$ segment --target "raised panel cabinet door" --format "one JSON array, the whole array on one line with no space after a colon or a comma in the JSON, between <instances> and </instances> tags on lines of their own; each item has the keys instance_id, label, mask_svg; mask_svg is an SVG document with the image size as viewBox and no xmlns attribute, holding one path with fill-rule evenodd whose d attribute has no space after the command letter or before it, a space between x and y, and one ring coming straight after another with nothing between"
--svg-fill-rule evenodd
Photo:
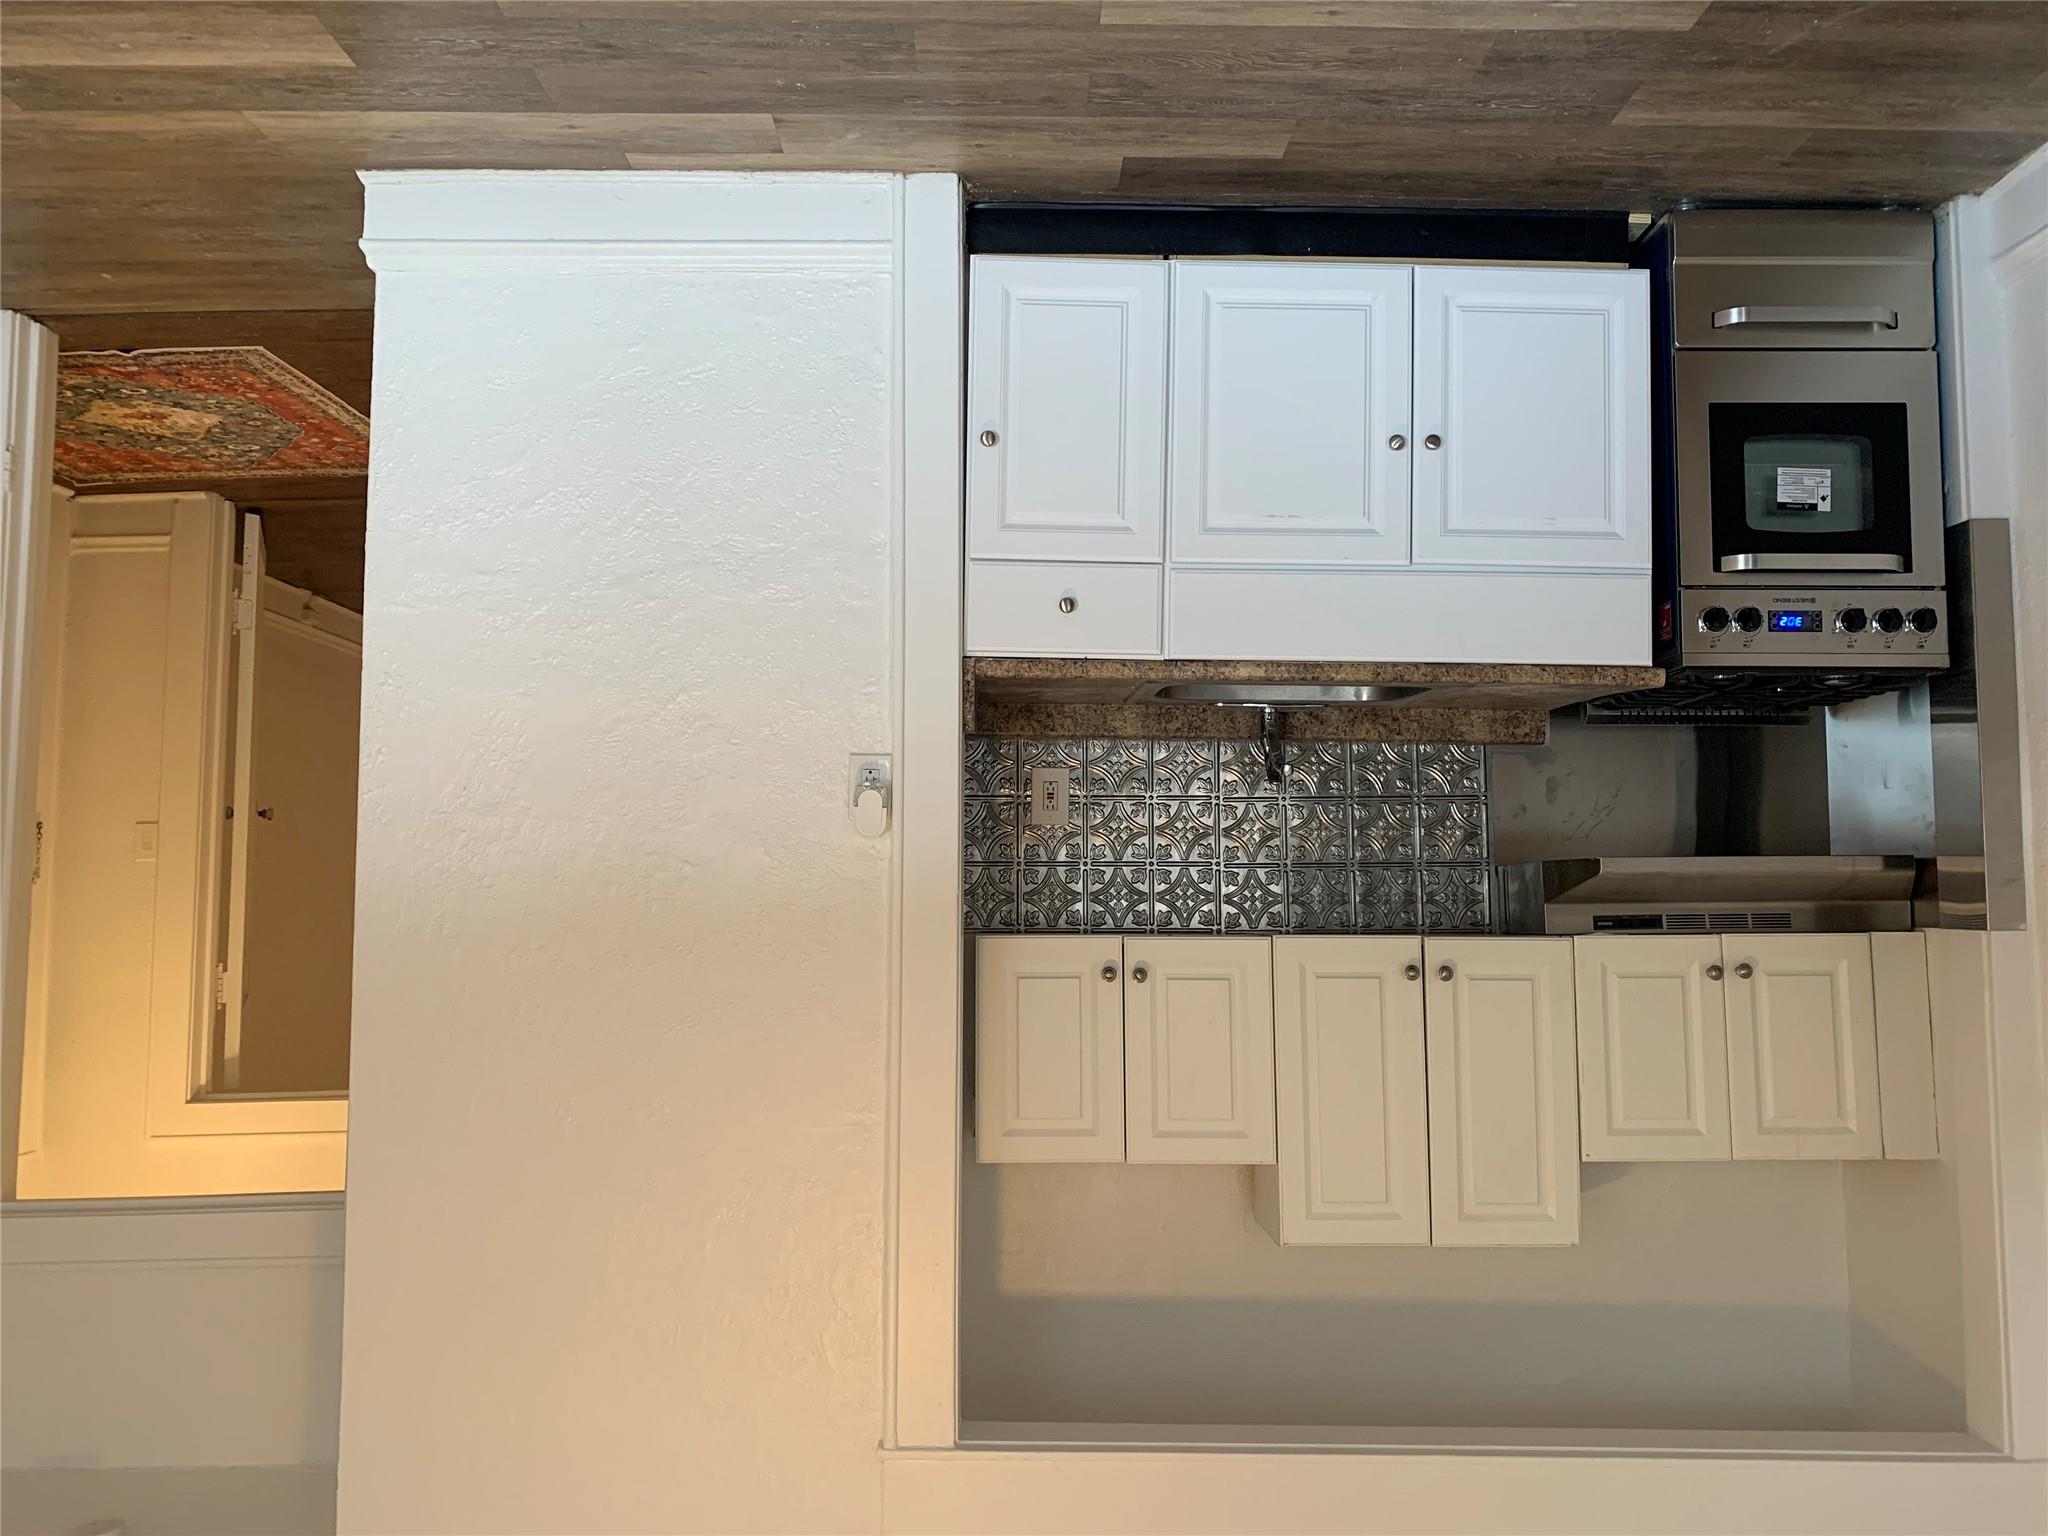
<instances>
[{"instance_id":1,"label":"raised panel cabinet door","mask_svg":"<svg viewBox=\"0 0 2048 1536\"><path fill-rule=\"evenodd\" d=\"M1278 1134L1277 1165L1254 1171L1254 1211L1282 1245L1427 1244L1430 1238L1428 1142L1421 941L1411 936L1336 937L1280 937L1273 940L1275 1061Z\"/></svg>"},{"instance_id":2,"label":"raised panel cabinet door","mask_svg":"<svg viewBox=\"0 0 2048 1536\"><path fill-rule=\"evenodd\" d=\"M1272 948L1269 939L1216 937L1132 938L1125 939L1125 1063L1127 1160L1133 1163L1266 1164L1276 1160Z\"/></svg>"},{"instance_id":3,"label":"raised panel cabinet door","mask_svg":"<svg viewBox=\"0 0 2048 1536\"><path fill-rule=\"evenodd\" d=\"M1172 266L1172 360L1169 513L1171 556L1176 563L1343 564L1405 565L1409 559L1410 268L1390 266L1176 261Z\"/></svg>"},{"instance_id":4,"label":"raised panel cabinet door","mask_svg":"<svg viewBox=\"0 0 2048 1536\"><path fill-rule=\"evenodd\" d=\"M1165 472L1167 263L1159 260L977 257L971 261L967 409L967 552L970 557L1160 562Z\"/></svg>"},{"instance_id":5,"label":"raised panel cabinet door","mask_svg":"<svg viewBox=\"0 0 2048 1536\"><path fill-rule=\"evenodd\" d=\"M1588 1161L1726 1160L1730 1158L1726 1028L1721 940L1711 936L1593 935L1574 938L1582 1159Z\"/></svg>"},{"instance_id":6,"label":"raised panel cabinet door","mask_svg":"<svg viewBox=\"0 0 2048 1536\"><path fill-rule=\"evenodd\" d=\"M1413 559L1417 565L1536 567L1644 571L1651 563L1650 397L1647 273L1474 267L1416 268Z\"/></svg>"},{"instance_id":7,"label":"raised panel cabinet door","mask_svg":"<svg viewBox=\"0 0 2048 1536\"><path fill-rule=\"evenodd\" d=\"M983 1162L1121 1162L1124 1157L1124 1123L1121 943L1115 936L982 936L976 948L976 1157Z\"/></svg>"},{"instance_id":8,"label":"raised panel cabinet door","mask_svg":"<svg viewBox=\"0 0 2048 1536\"><path fill-rule=\"evenodd\" d=\"M1569 1245L1577 1242L1579 1221L1579 1156L1572 941L1566 937L1519 938L1428 939L1424 959L1433 1244L1440 1246Z\"/></svg>"},{"instance_id":9,"label":"raised panel cabinet door","mask_svg":"<svg viewBox=\"0 0 2048 1536\"><path fill-rule=\"evenodd\" d=\"M1812 934L1724 937L1733 1154L1737 1159L1856 1159L1882 1156L1876 1029L1870 939L1866 934Z\"/></svg>"}]
</instances>

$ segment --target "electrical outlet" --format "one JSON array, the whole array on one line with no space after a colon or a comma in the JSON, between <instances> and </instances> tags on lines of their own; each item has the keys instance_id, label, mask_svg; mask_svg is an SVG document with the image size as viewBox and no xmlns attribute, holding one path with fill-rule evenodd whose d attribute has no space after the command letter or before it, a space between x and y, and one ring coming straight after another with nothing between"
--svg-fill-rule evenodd
<instances>
[{"instance_id":1,"label":"electrical outlet","mask_svg":"<svg viewBox=\"0 0 2048 1536\"><path fill-rule=\"evenodd\" d=\"M1061 768L1033 767L1028 772L1028 787L1030 799L1030 825L1050 827L1061 826L1068 824L1072 783L1071 771Z\"/></svg>"}]
</instances>

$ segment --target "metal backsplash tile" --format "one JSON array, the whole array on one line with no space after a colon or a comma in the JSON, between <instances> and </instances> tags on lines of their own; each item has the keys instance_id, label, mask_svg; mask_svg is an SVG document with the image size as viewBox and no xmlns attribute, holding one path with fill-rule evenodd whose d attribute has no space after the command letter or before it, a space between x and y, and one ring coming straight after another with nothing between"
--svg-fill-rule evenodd
<instances>
[{"instance_id":1,"label":"metal backsplash tile","mask_svg":"<svg viewBox=\"0 0 2048 1536\"><path fill-rule=\"evenodd\" d=\"M1293 743L1283 784L1269 782L1257 746L1243 742L1014 740L970 736L965 750L963 913L970 931L1148 932L1485 932L1492 926L1490 846L1484 749L1459 744ZM1031 825L1025 796L1031 767L1062 767L1072 774L1068 820L1056 828Z\"/></svg>"}]
</instances>

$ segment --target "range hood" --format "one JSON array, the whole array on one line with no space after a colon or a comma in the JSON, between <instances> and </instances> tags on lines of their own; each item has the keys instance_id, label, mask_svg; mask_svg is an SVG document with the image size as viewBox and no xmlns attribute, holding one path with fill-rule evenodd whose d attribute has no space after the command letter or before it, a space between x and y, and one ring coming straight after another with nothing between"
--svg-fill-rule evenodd
<instances>
[{"instance_id":1,"label":"range hood","mask_svg":"<svg viewBox=\"0 0 2048 1536\"><path fill-rule=\"evenodd\" d=\"M1135 660L976 657L965 662L965 726L975 735L1133 738L1434 741L1494 744L1539 744L1546 739L1549 712L1624 689L1656 687L1664 674L1650 667L1497 664Z\"/></svg>"},{"instance_id":2,"label":"range hood","mask_svg":"<svg viewBox=\"0 0 2048 1536\"><path fill-rule=\"evenodd\" d=\"M1819 855L1815 856L1708 856L1565 859L1502 866L1500 873L1503 912L1509 932L1563 934L1626 932L1711 934L1732 932L1901 931L1910 928L1918 864L1914 857Z\"/></svg>"}]
</instances>

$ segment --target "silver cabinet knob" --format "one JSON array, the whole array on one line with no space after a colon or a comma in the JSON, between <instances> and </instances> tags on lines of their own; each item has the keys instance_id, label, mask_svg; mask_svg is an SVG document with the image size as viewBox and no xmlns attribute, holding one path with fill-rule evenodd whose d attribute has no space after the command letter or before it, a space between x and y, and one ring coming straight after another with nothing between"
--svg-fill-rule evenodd
<instances>
[{"instance_id":1,"label":"silver cabinet knob","mask_svg":"<svg viewBox=\"0 0 2048 1536\"><path fill-rule=\"evenodd\" d=\"M1102 979L1107 982L1114 982L1118 976L1118 969L1115 963L1105 963L1101 970Z\"/></svg>"},{"instance_id":2,"label":"silver cabinet knob","mask_svg":"<svg viewBox=\"0 0 2048 1536\"><path fill-rule=\"evenodd\" d=\"M1735 969L1735 973L1738 978L1745 980L1751 979L1755 973L1753 964L1745 961L1738 964Z\"/></svg>"},{"instance_id":3,"label":"silver cabinet knob","mask_svg":"<svg viewBox=\"0 0 2048 1536\"><path fill-rule=\"evenodd\" d=\"M1076 611L1078 605L1076 597L1070 593L1060 597L1058 601L1058 610L1064 614L1071 614Z\"/></svg>"},{"instance_id":4,"label":"silver cabinet knob","mask_svg":"<svg viewBox=\"0 0 2048 1536\"><path fill-rule=\"evenodd\" d=\"M1440 965L1437 970L1438 979L1447 982L1453 979L1454 973L1454 967L1447 962Z\"/></svg>"},{"instance_id":5,"label":"silver cabinet knob","mask_svg":"<svg viewBox=\"0 0 2048 1536\"><path fill-rule=\"evenodd\" d=\"M983 447L995 447L999 440L997 432L992 429L985 429L979 435L979 441Z\"/></svg>"},{"instance_id":6,"label":"silver cabinet knob","mask_svg":"<svg viewBox=\"0 0 2048 1536\"><path fill-rule=\"evenodd\" d=\"M1407 440L1403 434L1395 433L1388 438L1388 446L1391 450L1400 451L1406 447Z\"/></svg>"},{"instance_id":7,"label":"silver cabinet knob","mask_svg":"<svg viewBox=\"0 0 2048 1536\"><path fill-rule=\"evenodd\" d=\"M1442 445L1442 439L1440 435L1432 433L1424 437L1424 445L1426 449L1433 450L1439 449Z\"/></svg>"},{"instance_id":8,"label":"silver cabinet knob","mask_svg":"<svg viewBox=\"0 0 2048 1536\"><path fill-rule=\"evenodd\" d=\"M1718 982L1724 979L1724 970L1722 965L1717 963L1706 966L1705 975L1708 980Z\"/></svg>"},{"instance_id":9,"label":"silver cabinet knob","mask_svg":"<svg viewBox=\"0 0 2048 1536\"><path fill-rule=\"evenodd\" d=\"M1422 974L1421 968L1418 964L1411 962L1404 967L1403 974L1406 980L1412 981L1420 979Z\"/></svg>"},{"instance_id":10,"label":"silver cabinet knob","mask_svg":"<svg viewBox=\"0 0 2048 1536\"><path fill-rule=\"evenodd\" d=\"M1149 978L1149 970L1147 966L1141 963L1132 968L1132 979L1138 983L1144 983Z\"/></svg>"}]
</instances>

